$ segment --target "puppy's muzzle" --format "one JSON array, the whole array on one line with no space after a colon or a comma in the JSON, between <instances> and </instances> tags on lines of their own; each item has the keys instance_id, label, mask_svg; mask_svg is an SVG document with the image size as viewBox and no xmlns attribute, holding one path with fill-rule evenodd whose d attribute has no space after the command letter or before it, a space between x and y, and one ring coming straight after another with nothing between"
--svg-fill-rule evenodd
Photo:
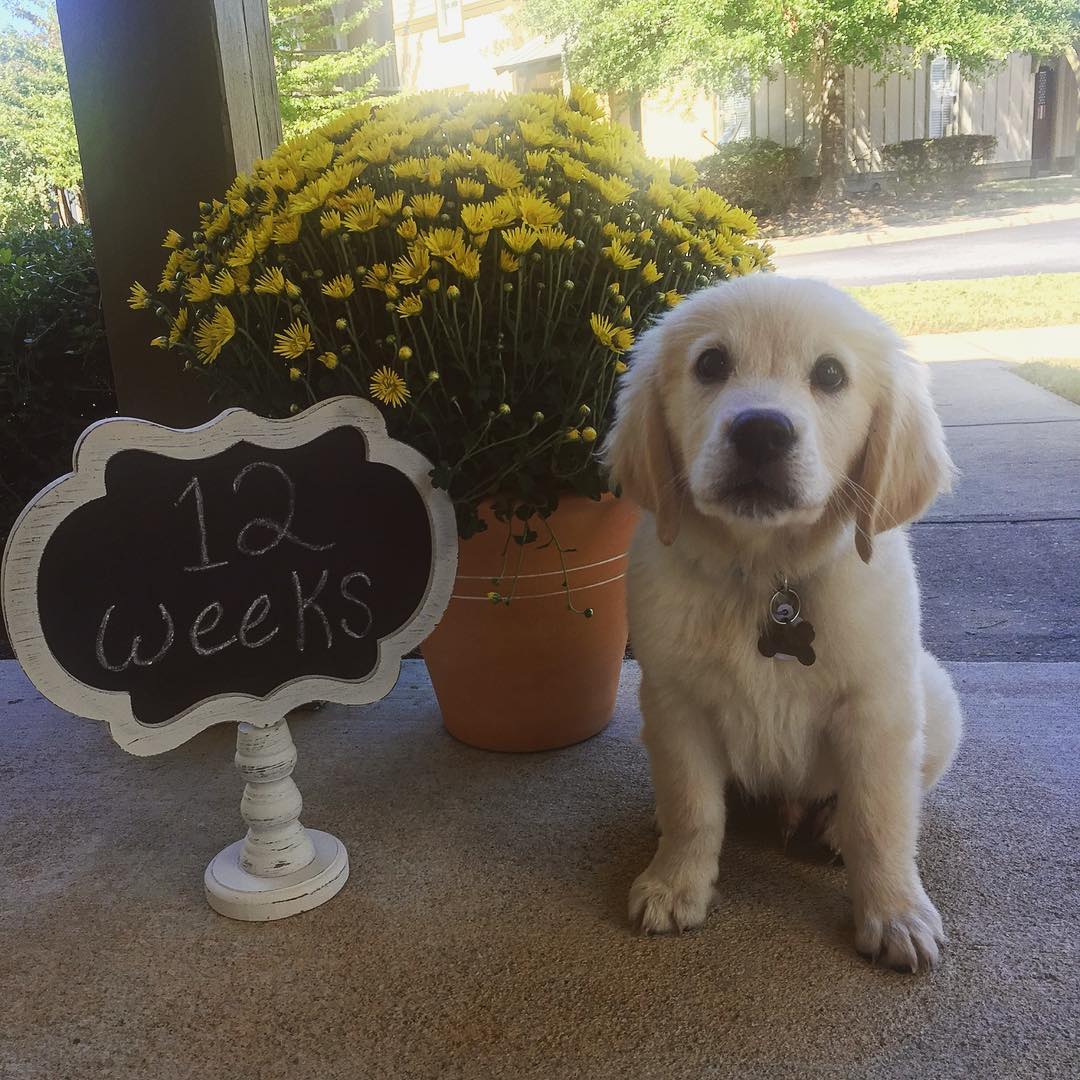
<instances>
[{"instance_id":1,"label":"puppy's muzzle","mask_svg":"<svg viewBox=\"0 0 1080 1080\"><path fill-rule=\"evenodd\" d=\"M791 419L784 413L775 409L754 408L741 411L729 422L726 433L728 443L733 452L730 466L717 494L728 507L741 516L768 517L793 505L795 501L791 486L791 453L797 441L797 432Z\"/></svg>"}]
</instances>

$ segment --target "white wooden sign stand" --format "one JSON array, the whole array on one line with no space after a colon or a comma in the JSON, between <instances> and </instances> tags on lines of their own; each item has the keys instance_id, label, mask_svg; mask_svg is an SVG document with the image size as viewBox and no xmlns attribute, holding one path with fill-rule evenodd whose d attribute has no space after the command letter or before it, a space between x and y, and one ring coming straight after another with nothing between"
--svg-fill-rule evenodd
<instances>
[{"instance_id":1,"label":"white wooden sign stand","mask_svg":"<svg viewBox=\"0 0 1080 1080\"><path fill-rule=\"evenodd\" d=\"M356 396L327 399L286 420L265 419L241 410L229 410L201 428L177 430L123 417L99 422L86 430L75 446L73 472L45 488L17 519L4 552L0 586L9 638L24 671L42 694L68 712L107 722L115 742L140 757L175 748L212 724L238 723L236 765L246 784L239 809L248 829L246 837L226 847L209 863L204 878L207 901L220 914L245 921L271 921L309 910L337 895L349 876L348 858L342 842L328 833L304 828L300 821L303 799L291 775L298 756L285 717L317 700L352 705L373 703L391 691L399 676L401 658L423 641L434 628L449 601L457 564L456 520L450 496L430 485L431 464L412 448L388 438L380 411ZM288 677L264 696L242 692L215 693L159 723L144 723L134 712L131 692L92 685L71 675L51 649L43 629L38 586L43 553L51 537L73 512L107 495L105 473L112 457L126 450L136 450L195 463L241 444L278 451L299 447L340 426L357 428L364 437L367 462L390 466L409 480L425 506L430 532L431 566L422 598L410 616L392 632L378 639L377 663L365 677L354 679L312 674ZM349 459L332 464L348 471ZM198 619L189 634L195 643Z\"/></svg>"},{"instance_id":2,"label":"white wooden sign stand","mask_svg":"<svg viewBox=\"0 0 1080 1080\"><path fill-rule=\"evenodd\" d=\"M239 809L248 829L247 836L222 850L207 867L204 879L207 901L219 914L246 921L270 921L309 910L332 898L344 886L350 870L346 850L340 840L326 832L304 828L299 820L303 800L291 775L298 756L285 718L264 729L241 723L238 727L235 763L246 784Z\"/></svg>"}]
</instances>

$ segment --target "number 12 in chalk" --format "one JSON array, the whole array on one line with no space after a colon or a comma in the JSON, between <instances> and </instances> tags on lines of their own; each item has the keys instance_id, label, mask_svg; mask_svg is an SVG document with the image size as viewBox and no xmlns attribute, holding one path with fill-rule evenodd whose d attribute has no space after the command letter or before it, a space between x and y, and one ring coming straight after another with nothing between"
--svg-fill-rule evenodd
<instances>
[{"instance_id":1,"label":"number 12 in chalk","mask_svg":"<svg viewBox=\"0 0 1080 1080\"><path fill-rule=\"evenodd\" d=\"M277 547L284 540L311 551L323 551L332 548L334 543L316 544L302 540L291 531L295 510L295 484L282 468L270 462L256 461L244 466L232 481L233 494L237 494L244 478L256 469L269 470L280 478L287 493L287 512L283 522L265 516L253 518L242 527L236 538L236 547L241 554L253 557L263 555ZM194 475L173 505L178 507L190 494L193 498L198 531L199 564L184 566L185 571L196 572L227 566L228 560L210 561L209 540L204 497L199 477ZM270 535L269 542L259 545L252 543L248 535L253 530L266 530Z\"/></svg>"}]
</instances>

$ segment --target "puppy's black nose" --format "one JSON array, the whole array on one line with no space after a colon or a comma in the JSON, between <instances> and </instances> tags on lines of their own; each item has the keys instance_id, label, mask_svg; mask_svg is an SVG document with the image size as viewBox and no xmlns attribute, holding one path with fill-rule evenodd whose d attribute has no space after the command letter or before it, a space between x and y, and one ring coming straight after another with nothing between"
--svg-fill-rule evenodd
<instances>
[{"instance_id":1,"label":"puppy's black nose","mask_svg":"<svg viewBox=\"0 0 1080 1080\"><path fill-rule=\"evenodd\" d=\"M765 465L775 461L788 451L796 439L795 429L791 421L784 413L769 409L748 409L736 415L731 425L730 436L736 451L740 458L747 463L756 466Z\"/></svg>"}]
</instances>

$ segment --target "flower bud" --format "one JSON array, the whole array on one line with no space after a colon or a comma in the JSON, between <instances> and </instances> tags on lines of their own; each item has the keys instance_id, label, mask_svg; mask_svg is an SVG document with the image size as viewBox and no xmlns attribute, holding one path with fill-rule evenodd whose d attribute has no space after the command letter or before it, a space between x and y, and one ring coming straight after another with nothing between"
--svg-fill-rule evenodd
<instances>
[{"instance_id":1,"label":"flower bud","mask_svg":"<svg viewBox=\"0 0 1080 1080\"><path fill-rule=\"evenodd\" d=\"M397 355L400 360L407 361L413 357L413 352L411 348L407 346L403 346L398 349Z\"/></svg>"},{"instance_id":2,"label":"flower bud","mask_svg":"<svg viewBox=\"0 0 1080 1080\"><path fill-rule=\"evenodd\" d=\"M592 426L583 428L581 436L585 443L591 443L595 441L597 437L597 432Z\"/></svg>"}]
</instances>

